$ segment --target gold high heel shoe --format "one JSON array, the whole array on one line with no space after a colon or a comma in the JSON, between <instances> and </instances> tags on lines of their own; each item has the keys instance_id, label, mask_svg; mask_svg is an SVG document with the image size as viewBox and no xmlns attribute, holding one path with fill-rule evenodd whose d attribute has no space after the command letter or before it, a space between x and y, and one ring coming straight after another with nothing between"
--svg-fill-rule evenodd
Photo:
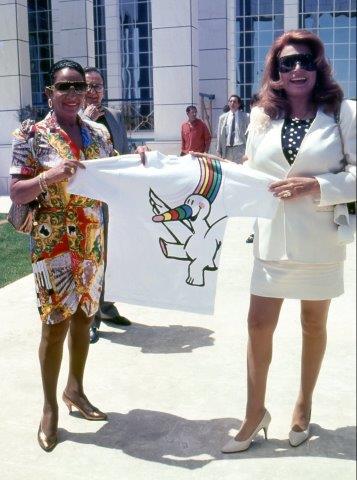
<instances>
[{"instance_id":1,"label":"gold high heel shoe","mask_svg":"<svg viewBox=\"0 0 357 480\"><path fill-rule=\"evenodd\" d=\"M82 415L85 419L93 421L102 421L107 420L107 415L98 409L94 407L92 411L86 411L67 396L65 392L63 392L62 398L63 400L70 412L72 411L72 407L75 407Z\"/></svg>"},{"instance_id":2,"label":"gold high heel shoe","mask_svg":"<svg viewBox=\"0 0 357 480\"><path fill-rule=\"evenodd\" d=\"M56 446L58 441L57 434L52 436L53 437L47 437L43 431L42 428L41 423L40 421L39 430L38 428L37 438L39 445L43 450L47 452L51 452Z\"/></svg>"}]
</instances>

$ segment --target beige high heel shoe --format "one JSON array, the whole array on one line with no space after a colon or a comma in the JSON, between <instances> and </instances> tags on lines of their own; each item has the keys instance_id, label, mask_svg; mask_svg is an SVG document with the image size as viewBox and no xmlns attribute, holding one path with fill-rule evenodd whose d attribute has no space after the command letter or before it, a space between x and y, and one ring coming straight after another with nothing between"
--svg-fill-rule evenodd
<instances>
[{"instance_id":1,"label":"beige high heel shoe","mask_svg":"<svg viewBox=\"0 0 357 480\"><path fill-rule=\"evenodd\" d=\"M306 441L309 438L310 434L310 427L311 411L310 409L309 418L309 422L307 428L304 430L296 431L292 429L290 430L289 435L289 442L292 447L296 447L300 445Z\"/></svg>"},{"instance_id":2,"label":"beige high heel shoe","mask_svg":"<svg viewBox=\"0 0 357 480\"><path fill-rule=\"evenodd\" d=\"M70 412L72 411L72 407L75 407L82 415L85 419L93 421L102 421L107 420L107 415L95 407L91 410L90 411L86 411L67 396L65 392L63 392L62 398L63 400Z\"/></svg>"},{"instance_id":3,"label":"beige high heel shoe","mask_svg":"<svg viewBox=\"0 0 357 480\"><path fill-rule=\"evenodd\" d=\"M269 425L271 421L271 417L270 413L266 410L264 415L262 419L253 432L252 435L245 440L241 441L234 439L232 439L221 449L222 453L232 453L244 451L248 449L260 430L264 429L265 438L267 441L267 433Z\"/></svg>"},{"instance_id":4,"label":"beige high heel shoe","mask_svg":"<svg viewBox=\"0 0 357 480\"><path fill-rule=\"evenodd\" d=\"M306 441L309 437L310 433L310 424L309 424L306 430L301 431L297 431L291 430L289 433L289 442L292 447L296 447L300 445Z\"/></svg>"}]
</instances>

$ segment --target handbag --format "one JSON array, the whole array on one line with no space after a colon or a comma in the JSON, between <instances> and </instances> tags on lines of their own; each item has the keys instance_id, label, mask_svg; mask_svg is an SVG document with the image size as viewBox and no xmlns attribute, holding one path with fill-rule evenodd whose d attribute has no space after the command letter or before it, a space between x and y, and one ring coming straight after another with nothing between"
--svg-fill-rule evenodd
<instances>
[{"instance_id":1,"label":"handbag","mask_svg":"<svg viewBox=\"0 0 357 480\"><path fill-rule=\"evenodd\" d=\"M13 201L8 213L7 218L8 222L14 227L16 231L26 234L30 234L35 223L34 221L36 212L39 207L39 201L36 199L26 204L17 204Z\"/></svg>"},{"instance_id":2,"label":"handbag","mask_svg":"<svg viewBox=\"0 0 357 480\"><path fill-rule=\"evenodd\" d=\"M340 245L345 245L354 241L354 230L350 222L349 213L347 204L343 203L344 204L338 204L334 206L334 222L337 226L337 231L338 241ZM347 164L344 141L340 121L340 110L334 114L334 118L337 125L341 144L342 152L343 156L341 162L344 170Z\"/></svg>"},{"instance_id":3,"label":"handbag","mask_svg":"<svg viewBox=\"0 0 357 480\"><path fill-rule=\"evenodd\" d=\"M24 204L18 204L12 201L7 217L8 222L16 229L19 233L30 234L33 228L35 215L40 205L38 198L28 203ZM27 120L28 126L35 125L35 134L36 132L36 126L33 120Z\"/></svg>"}]
</instances>

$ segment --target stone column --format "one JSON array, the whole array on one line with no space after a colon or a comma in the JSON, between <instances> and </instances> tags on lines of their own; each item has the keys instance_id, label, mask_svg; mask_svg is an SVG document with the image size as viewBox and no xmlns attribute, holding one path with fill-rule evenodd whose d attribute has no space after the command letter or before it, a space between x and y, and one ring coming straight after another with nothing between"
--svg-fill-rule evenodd
<instances>
[{"instance_id":1,"label":"stone column","mask_svg":"<svg viewBox=\"0 0 357 480\"><path fill-rule=\"evenodd\" d=\"M297 0L284 0L284 31L295 29L299 29L299 1Z\"/></svg>"},{"instance_id":2,"label":"stone column","mask_svg":"<svg viewBox=\"0 0 357 480\"><path fill-rule=\"evenodd\" d=\"M0 0L0 18L3 19L0 31L0 63L1 67L0 82L0 195L4 195L8 193L8 174L11 161L11 151L12 133L19 124L18 113L18 109L32 104L28 28L27 1L23 0Z\"/></svg>"},{"instance_id":3,"label":"stone column","mask_svg":"<svg viewBox=\"0 0 357 480\"><path fill-rule=\"evenodd\" d=\"M91 65L95 65L94 31L93 8L93 0L52 0L52 15L54 60L55 62L63 58L68 58L76 61L83 66Z\"/></svg>"},{"instance_id":4,"label":"stone column","mask_svg":"<svg viewBox=\"0 0 357 480\"><path fill-rule=\"evenodd\" d=\"M199 38L200 80L199 82L200 92L215 95L215 99L213 103L213 116L212 120L213 134L215 136L219 116L222 112L222 108L227 102L228 96L236 92L236 58L235 25L236 12L234 0L199 0Z\"/></svg>"},{"instance_id":5,"label":"stone column","mask_svg":"<svg viewBox=\"0 0 357 480\"><path fill-rule=\"evenodd\" d=\"M186 118L185 107L190 104L198 104L198 74L198 0L164 0L152 0L152 26L153 60L154 109L155 123L155 142L150 146L166 153L178 153L180 149L180 126Z\"/></svg>"}]
</instances>

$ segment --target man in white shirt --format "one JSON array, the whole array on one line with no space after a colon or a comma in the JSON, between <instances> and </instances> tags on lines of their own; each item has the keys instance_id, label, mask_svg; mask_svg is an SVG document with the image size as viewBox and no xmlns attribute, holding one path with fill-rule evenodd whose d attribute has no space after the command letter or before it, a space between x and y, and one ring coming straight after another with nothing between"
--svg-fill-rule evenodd
<instances>
[{"instance_id":1,"label":"man in white shirt","mask_svg":"<svg viewBox=\"0 0 357 480\"><path fill-rule=\"evenodd\" d=\"M246 136L245 136L249 122L249 115L241 110L242 104L241 98L236 95L231 95L228 101L229 111L221 115L218 122L217 143L217 152L219 156L230 160L236 163L242 163L242 158L245 152Z\"/></svg>"}]
</instances>

